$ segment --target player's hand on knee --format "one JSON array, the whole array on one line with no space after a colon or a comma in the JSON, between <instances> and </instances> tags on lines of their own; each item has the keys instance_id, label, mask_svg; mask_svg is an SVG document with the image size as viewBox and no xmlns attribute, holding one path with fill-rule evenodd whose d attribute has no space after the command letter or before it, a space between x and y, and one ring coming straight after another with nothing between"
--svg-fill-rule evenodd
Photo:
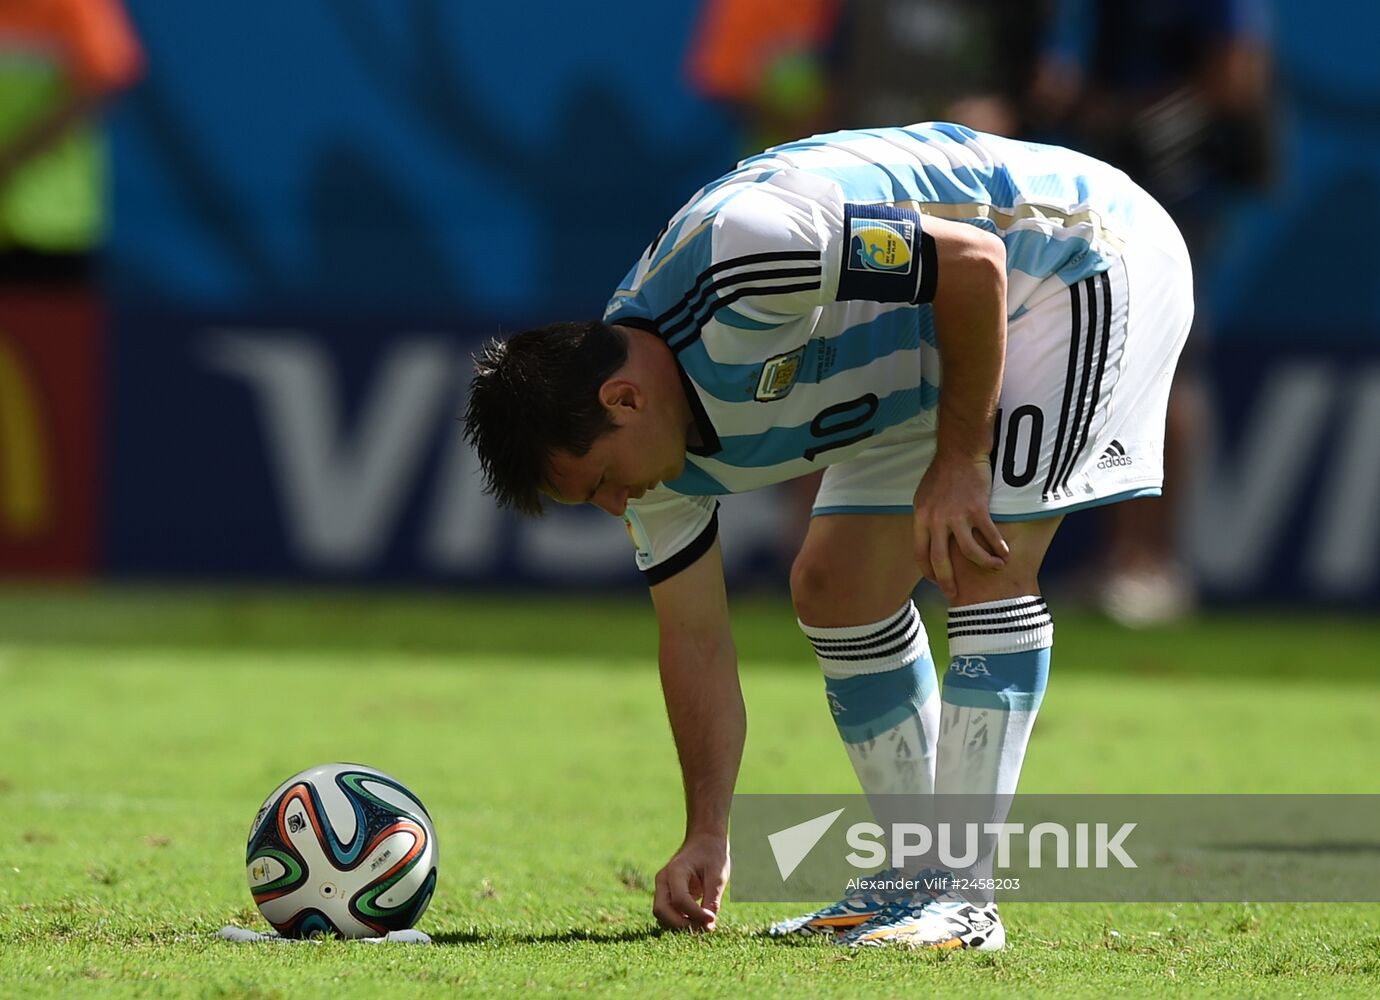
<instances>
[{"instance_id":1,"label":"player's hand on knee","mask_svg":"<svg viewBox=\"0 0 1380 1000\"><path fill-rule=\"evenodd\" d=\"M1003 569L1010 550L991 518L989 508L991 489L991 470L987 460L943 459L937 456L928 469L915 494L915 557L922 574L936 583L949 599L957 597L957 587L951 555L951 543L961 556L980 568L995 571Z\"/></svg>"},{"instance_id":2,"label":"player's hand on knee","mask_svg":"<svg viewBox=\"0 0 1380 1000\"><path fill-rule=\"evenodd\" d=\"M664 868L657 872L653 913L660 926L670 929L711 931L715 929L718 912L729 877L730 867L727 838L719 835L690 836Z\"/></svg>"}]
</instances>

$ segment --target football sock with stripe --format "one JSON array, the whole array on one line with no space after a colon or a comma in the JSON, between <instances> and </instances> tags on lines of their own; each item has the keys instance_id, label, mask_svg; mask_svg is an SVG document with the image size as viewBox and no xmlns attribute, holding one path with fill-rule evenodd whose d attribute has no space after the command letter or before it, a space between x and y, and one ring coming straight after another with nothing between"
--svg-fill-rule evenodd
<instances>
[{"instance_id":1,"label":"football sock with stripe","mask_svg":"<svg viewBox=\"0 0 1380 1000\"><path fill-rule=\"evenodd\" d=\"M834 720L865 793L870 795L929 794L934 790L935 748L939 730L938 687L926 631L913 602L908 601L894 616L870 625L824 628L799 624L813 646L825 678L826 694Z\"/></svg>"},{"instance_id":2,"label":"football sock with stripe","mask_svg":"<svg viewBox=\"0 0 1380 1000\"><path fill-rule=\"evenodd\" d=\"M936 789L941 794L1012 795L1016 789L1029 738L1046 685L1053 634L1052 620L1043 597L1032 595L952 608L948 618L950 663L943 686Z\"/></svg>"}]
</instances>

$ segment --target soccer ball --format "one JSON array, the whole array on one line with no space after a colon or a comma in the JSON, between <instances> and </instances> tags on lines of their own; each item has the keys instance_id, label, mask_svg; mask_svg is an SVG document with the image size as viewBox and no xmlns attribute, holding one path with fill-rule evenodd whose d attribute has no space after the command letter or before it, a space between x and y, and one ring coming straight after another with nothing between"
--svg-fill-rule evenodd
<instances>
[{"instance_id":1,"label":"soccer ball","mask_svg":"<svg viewBox=\"0 0 1380 1000\"><path fill-rule=\"evenodd\" d=\"M251 825L246 857L248 883L256 905L281 936L295 938L327 933L350 938L372 937L412 927L428 906L437 880L437 846L431 819L419 799L397 780L377 770L357 764L331 763L304 770L281 784L266 800Z\"/></svg>"}]
</instances>

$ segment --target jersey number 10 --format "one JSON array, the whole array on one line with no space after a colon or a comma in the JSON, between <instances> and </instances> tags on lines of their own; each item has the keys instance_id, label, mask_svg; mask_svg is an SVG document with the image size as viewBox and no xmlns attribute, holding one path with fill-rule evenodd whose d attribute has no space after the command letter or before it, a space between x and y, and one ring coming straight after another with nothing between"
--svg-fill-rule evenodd
<instances>
[{"instance_id":1,"label":"jersey number 10","mask_svg":"<svg viewBox=\"0 0 1380 1000\"><path fill-rule=\"evenodd\" d=\"M875 428L868 428L857 433L852 433L867 424L877 412L879 407L879 399L874 393L867 393L852 400L832 405L820 411L810 423L810 434L817 439L830 439L819 444L808 447L803 454L806 460L812 461L822 453L847 446L871 437L875 432Z\"/></svg>"},{"instance_id":2,"label":"jersey number 10","mask_svg":"<svg viewBox=\"0 0 1380 1000\"><path fill-rule=\"evenodd\" d=\"M1044 425L1044 414L1040 407L1030 404L1014 408L1006 423L1003 443L1003 410L997 409L994 422L994 439L991 454L991 462L995 475L998 468L998 457L1000 454L1000 474L1004 482L1011 487L1024 487L1035 477L1039 461ZM1025 448L1020 448L1023 432ZM1022 462L1020 470L1016 468L1018 460Z\"/></svg>"}]
</instances>

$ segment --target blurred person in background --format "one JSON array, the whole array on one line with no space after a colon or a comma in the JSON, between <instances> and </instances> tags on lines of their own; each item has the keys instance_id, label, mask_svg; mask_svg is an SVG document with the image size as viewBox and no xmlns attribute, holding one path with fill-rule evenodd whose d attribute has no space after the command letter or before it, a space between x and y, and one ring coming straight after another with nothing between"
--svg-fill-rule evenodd
<instances>
[{"instance_id":1,"label":"blurred person in background","mask_svg":"<svg viewBox=\"0 0 1380 1000\"><path fill-rule=\"evenodd\" d=\"M689 51L687 74L694 91L728 107L745 128L747 149L753 151L804 135L842 127L897 125L926 120L954 121L982 131L1014 136L1022 131L1024 98L1033 74L1038 46L1034 43L1047 19L1046 3L1025 0L705 0Z\"/></svg>"},{"instance_id":2,"label":"blurred person in background","mask_svg":"<svg viewBox=\"0 0 1380 1000\"><path fill-rule=\"evenodd\" d=\"M704 0L688 50L685 73L694 92L727 108L743 131L745 153L832 127L835 117L831 61L844 0Z\"/></svg>"},{"instance_id":3,"label":"blurred person in background","mask_svg":"<svg viewBox=\"0 0 1380 1000\"><path fill-rule=\"evenodd\" d=\"M718 498L824 471L811 522L789 577L798 623L815 651L838 732L867 795L1013 795L1048 676L1054 626L1037 575L1064 514L1159 491L1168 386L1192 318L1191 271L1185 244L1165 211L1120 171L1075 151L1023 143L941 122L817 135L765 151L695 193L636 261L599 320L558 323L484 345L469 392L465 431L498 504L538 515L547 501L592 504L624 520L658 618L661 679L686 790L686 840L657 877L654 915L667 927L713 929L729 871L727 821L746 731L718 537ZM840 932L841 945L1001 949L1005 933L992 900L918 891L898 895L861 892L825 909L776 924L773 935ZM936 582L948 601L949 666L941 695L925 627L910 596L922 577Z\"/></svg>"},{"instance_id":4,"label":"blurred person in background","mask_svg":"<svg viewBox=\"0 0 1380 1000\"><path fill-rule=\"evenodd\" d=\"M1024 131L1023 101L1033 74L1039 31L1046 17L1043 0L856 0L845 5L840 22L835 64L836 92L834 101L836 120L853 124L882 125L931 120L953 121L981 131L1015 137Z\"/></svg>"},{"instance_id":5,"label":"blurred person in background","mask_svg":"<svg viewBox=\"0 0 1380 1000\"><path fill-rule=\"evenodd\" d=\"M91 275L92 256L100 244L106 222L106 163L96 118L105 102L139 78L142 64L141 50L119 0L3 0L0 4L0 275L10 282L53 281L84 285Z\"/></svg>"},{"instance_id":6,"label":"blurred person in background","mask_svg":"<svg viewBox=\"0 0 1380 1000\"><path fill-rule=\"evenodd\" d=\"M1271 168L1267 32L1264 0L1054 0L1029 99L1030 122L1036 138L1077 148L1124 169L1170 211L1189 245L1199 282L1210 273L1214 246L1235 201L1265 185ZM1201 308L1170 401L1166 439L1166 478L1173 488L1169 496L1120 505L1105 513L1105 562L1093 570L1098 602L1110 618L1137 627L1172 620L1190 612L1195 604L1194 583L1176 555L1177 506L1186 495L1193 437L1204 418L1206 386L1202 357L1209 318Z\"/></svg>"}]
</instances>

